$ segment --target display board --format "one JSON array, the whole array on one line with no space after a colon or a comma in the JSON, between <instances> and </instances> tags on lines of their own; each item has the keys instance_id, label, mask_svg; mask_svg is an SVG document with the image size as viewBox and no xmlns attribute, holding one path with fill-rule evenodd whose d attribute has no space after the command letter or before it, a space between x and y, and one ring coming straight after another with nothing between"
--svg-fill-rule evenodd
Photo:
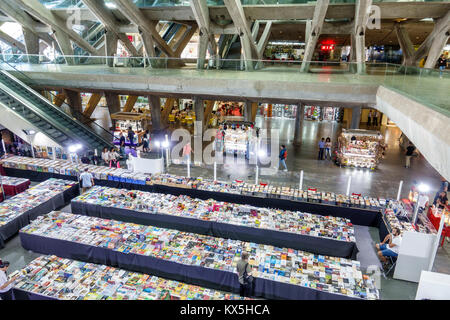
<instances>
[{"instance_id":1,"label":"display board","mask_svg":"<svg viewBox=\"0 0 450 320\"><path fill-rule=\"evenodd\" d=\"M450 275L441 273L426 271L422 271L420 276L419 283L416 295L416 300L450 300Z\"/></svg>"}]
</instances>

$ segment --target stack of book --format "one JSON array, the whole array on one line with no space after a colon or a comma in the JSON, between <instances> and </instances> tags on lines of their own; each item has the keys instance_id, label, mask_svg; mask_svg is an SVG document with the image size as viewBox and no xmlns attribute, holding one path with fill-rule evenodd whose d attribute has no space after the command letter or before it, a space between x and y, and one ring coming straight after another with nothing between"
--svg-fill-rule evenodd
<instances>
[{"instance_id":1,"label":"stack of book","mask_svg":"<svg viewBox=\"0 0 450 320\"><path fill-rule=\"evenodd\" d=\"M0 176L0 183L3 185L13 186L17 186L26 182L30 179L12 177L6 176Z\"/></svg>"},{"instance_id":2,"label":"stack of book","mask_svg":"<svg viewBox=\"0 0 450 320\"><path fill-rule=\"evenodd\" d=\"M25 191L6 200L0 204L0 227L15 219L29 210L38 206L73 186L76 182L58 179L49 179L35 186L30 188Z\"/></svg>"},{"instance_id":3,"label":"stack of book","mask_svg":"<svg viewBox=\"0 0 450 320\"><path fill-rule=\"evenodd\" d=\"M20 232L29 234L105 248L124 253L142 255L191 266L198 266L235 273L237 263L243 250L249 253L249 263L252 269L252 274L256 277L315 289L330 293L366 299L379 299L379 294L373 281L368 275L363 275L360 269L360 262L347 259L317 255L297 250L234 240L201 235L167 229L121 222L60 212L52 212L44 216L40 216L29 225L23 228Z\"/></svg>"},{"instance_id":4,"label":"stack of book","mask_svg":"<svg viewBox=\"0 0 450 320\"><path fill-rule=\"evenodd\" d=\"M103 265L94 264L47 255L38 257L25 267L14 272L10 277L19 276L13 287L17 289L62 300L156 300L160 299L181 300L244 300L239 296L232 294L153 276L146 274L137 273Z\"/></svg>"},{"instance_id":5,"label":"stack of book","mask_svg":"<svg viewBox=\"0 0 450 320\"><path fill-rule=\"evenodd\" d=\"M338 217L324 216L294 211L270 209L217 201L212 199L204 200L197 199L182 195L178 196L138 191L95 186L87 192L74 199L76 201L108 207L122 208L139 212L164 214L217 222L293 233L346 241L355 242L353 226L348 219Z\"/></svg>"}]
</instances>

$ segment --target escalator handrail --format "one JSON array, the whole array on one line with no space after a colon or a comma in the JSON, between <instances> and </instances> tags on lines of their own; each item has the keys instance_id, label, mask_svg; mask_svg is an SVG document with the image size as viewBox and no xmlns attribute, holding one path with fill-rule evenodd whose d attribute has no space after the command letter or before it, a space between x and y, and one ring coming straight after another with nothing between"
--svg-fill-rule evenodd
<instances>
[{"instance_id":1,"label":"escalator handrail","mask_svg":"<svg viewBox=\"0 0 450 320\"><path fill-rule=\"evenodd\" d=\"M42 101L51 107L54 111L58 113L63 117L69 120L73 121L87 132L95 136L99 140L103 143L108 146L112 146L112 142L109 142L99 135L91 130L89 128L74 117L70 117L67 113L56 107L46 99L28 86L18 79L14 77L8 72L4 70L0 70L4 74L6 75L12 80L28 90L28 91L32 93ZM76 111L71 109L67 104L63 103L63 104L70 109L72 113L77 113L81 116L83 115ZM101 128L110 134L108 135L114 136L107 131L103 128Z\"/></svg>"}]
</instances>

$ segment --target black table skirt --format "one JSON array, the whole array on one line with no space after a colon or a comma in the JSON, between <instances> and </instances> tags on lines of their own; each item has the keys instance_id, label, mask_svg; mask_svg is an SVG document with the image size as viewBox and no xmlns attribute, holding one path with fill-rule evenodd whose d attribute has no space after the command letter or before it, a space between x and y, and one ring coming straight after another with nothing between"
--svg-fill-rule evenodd
<instances>
[{"instance_id":1,"label":"black table skirt","mask_svg":"<svg viewBox=\"0 0 450 320\"><path fill-rule=\"evenodd\" d=\"M193 266L142 255L118 252L113 250L73 242L24 233L19 233L22 245L25 249L44 254L52 254L60 257L107 265L175 280L187 283L230 292L239 293L239 288L237 274L231 272L218 270L197 266ZM269 299L319 300L361 300L342 295L329 293L314 289L260 278L255 278L254 296Z\"/></svg>"},{"instance_id":2,"label":"black table skirt","mask_svg":"<svg viewBox=\"0 0 450 320\"><path fill-rule=\"evenodd\" d=\"M383 241L386 236L390 233L386 225L386 224L382 218L381 224L380 222L379 233L380 241Z\"/></svg>"},{"instance_id":3,"label":"black table skirt","mask_svg":"<svg viewBox=\"0 0 450 320\"><path fill-rule=\"evenodd\" d=\"M38 216L60 208L66 205L74 198L79 195L79 185L77 184L70 188L58 194L52 198L45 202L25 212L8 223L0 228L0 248L3 248L6 241L13 236L22 228L27 225L33 220L37 218Z\"/></svg>"},{"instance_id":4,"label":"black table skirt","mask_svg":"<svg viewBox=\"0 0 450 320\"><path fill-rule=\"evenodd\" d=\"M115 220L159 227L164 228L176 229L182 231L207 235L229 239L233 239L301 250L317 254L329 256L341 257L355 260L358 251L356 243L298 234L236 225L225 223L161 214L138 212L131 210L120 208L109 207L77 201L71 201L72 213Z\"/></svg>"},{"instance_id":5,"label":"black table skirt","mask_svg":"<svg viewBox=\"0 0 450 320\"><path fill-rule=\"evenodd\" d=\"M181 188L163 185L145 185L108 180L94 180L97 185L119 188L130 189L152 192L176 195L187 195L191 197L206 200L212 198L218 201L232 202L232 203L253 205L257 207L274 208L285 210L299 211L322 215L346 218L356 225L375 227L379 228L381 220L381 212L376 210L371 210L362 208L339 206L320 203L305 202L273 198L266 198L221 192L216 192L194 189ZM20 177L24 177L34 181L43 181L53 177L63 179L72 180L76 181L77 177L73 176L69 176L53 173L40 172L10 168L4 168L8 176Z\"/></svg>"},{"instance_id":6,"label":"black table skirt","mask_svg":"<svg viewBox=\"0 0 450 320\"><path fill-rule=\"evenodd\" d=\"M13 288L13 299L16 300L50 300L54 301L59 299L34 293L22 290L17 288Z\"/></svg>"}]
</instances>

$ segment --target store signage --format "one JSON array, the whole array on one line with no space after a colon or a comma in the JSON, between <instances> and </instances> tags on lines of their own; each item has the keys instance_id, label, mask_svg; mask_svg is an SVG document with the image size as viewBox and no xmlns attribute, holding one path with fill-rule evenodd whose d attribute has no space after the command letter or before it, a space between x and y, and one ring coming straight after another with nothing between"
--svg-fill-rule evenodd
<instances>
[{"instance_id":1,"label":"store signage","mask_svg":"<svg viewBox=\"0 0 450 320\"><path fill-rule=\"evenodd\" d=\"M334 45L332 44L328 45L321 45L321 50L323 51L327 51L334 50Z\"/></svg>"}]
</instances>

